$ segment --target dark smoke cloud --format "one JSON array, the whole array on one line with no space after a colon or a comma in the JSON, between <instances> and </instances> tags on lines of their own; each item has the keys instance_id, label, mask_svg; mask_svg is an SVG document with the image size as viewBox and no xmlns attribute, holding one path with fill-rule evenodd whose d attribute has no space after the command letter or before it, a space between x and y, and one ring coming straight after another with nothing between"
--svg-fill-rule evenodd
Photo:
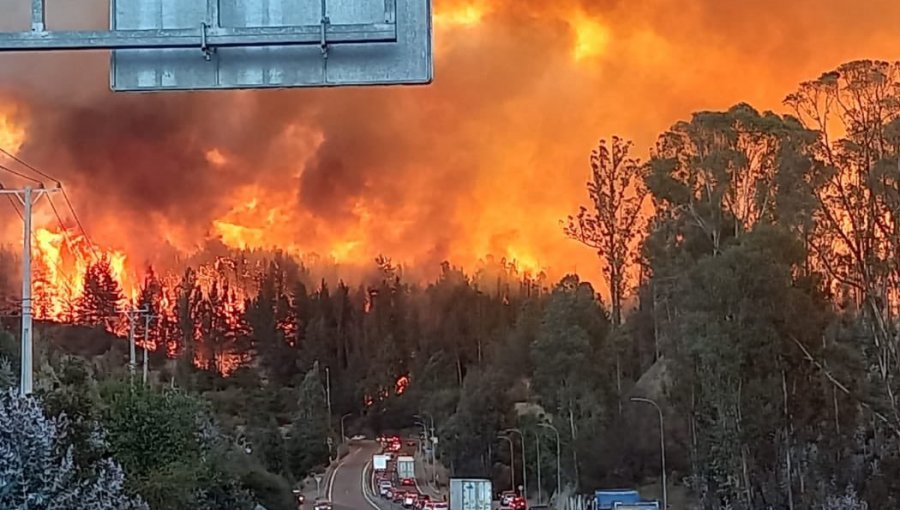
<instances>
[{"instance_id":1,"label":"dark smoke cloud","mask_svg":"<svg viewBox=\"0 0 900 510\"><path fill-rule=\"evenodd\" d=\"M0 88L26 105L29 137L22 155L63 178L75 191L77 206L96 237L150 257L174 225L201 242L215 221L236 207L234 190L256 185L261 206L281 208L268 241L327 253L332 243L363 238L366 257L382 253L432 267L448 256L464 263L514 247L564 271L595 269L594 254L562 239L557 222L583 201L587 156L596 138L614 133L637 139L637 148L648 147L657 133L695 109L723 108L743 99L771 109L797 84L854 57L897 58L896 20L900 19L900 1L872 0L863 9L849 0L775 2L573 0L471 0L488 7L481 27L437 27L436 83L428 87L138 95L115 95L109 92L106 55L0 56ZM93 0L50 0L51 23L98 27L107 20L106 2ZM589 15L609 31L600 56L577 63L572 57L574 18ZM0 28L27 27L26 0L0 0ZM437 14L468 2L461 0L434 0ZM228 160L223 166L209 162L206 152L217 148Z\"/></svg>"}]
</instances>

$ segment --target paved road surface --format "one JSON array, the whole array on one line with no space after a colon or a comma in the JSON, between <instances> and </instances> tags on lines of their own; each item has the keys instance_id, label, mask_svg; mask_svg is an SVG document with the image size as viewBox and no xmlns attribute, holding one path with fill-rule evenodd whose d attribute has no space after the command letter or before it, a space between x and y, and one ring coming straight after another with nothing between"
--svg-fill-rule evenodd
<instances>
[{"instance_id":1,"label":"paved road surface","mask_svg":"<svg viewBox=\"0 0 900 510\"><path fill-rule=\"evenodd\" d=\"M380 501L368 501L363 493L363 471L372 459L372 455L378 452L379 448L376 442L363 442L358 445L351 446L351 450L335 470L331 490L331 496L334 506L334 510L381 510L378 506L373 505L373 503L380 504Z\"/></svg>"}]
</instances>

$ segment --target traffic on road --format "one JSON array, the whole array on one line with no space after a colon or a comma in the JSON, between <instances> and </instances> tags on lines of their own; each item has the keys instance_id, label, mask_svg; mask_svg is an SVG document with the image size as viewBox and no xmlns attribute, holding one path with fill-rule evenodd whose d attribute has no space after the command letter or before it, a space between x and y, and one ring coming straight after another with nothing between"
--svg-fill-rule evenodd
<instances>
[{"instance_id":1,"label":"traffic on road","mask_svg":"<svg viewBox=\"0 0 900 510\"><path fill-rule=\"evenodd\" d=\"M449 502L442 500L433 500L431 496L420 491L415 478L415 462L414 451L418 444L415 439L407 439L404 443L399 436L378 437L382 452L373 456L373 486L377 488L378 494L388 504L408 510L450 510Z\"/></svg>"}]
</instances>

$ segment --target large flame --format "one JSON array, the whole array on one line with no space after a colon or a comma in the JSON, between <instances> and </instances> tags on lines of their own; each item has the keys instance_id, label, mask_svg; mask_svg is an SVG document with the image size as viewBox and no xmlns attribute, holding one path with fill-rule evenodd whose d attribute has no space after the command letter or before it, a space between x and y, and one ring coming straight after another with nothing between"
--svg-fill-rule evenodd
<instances>
[{"instance_id":1,"label":"large flame","mask_svg":"<svg viewBox=\"0 0 900 510\"><path fill-rule=\"evenodd\" d=\"M89 265L104 256L109 262L112 275L119 285L123 298L122 306L135 301L139 290L134 268L127 264L128 258L124 253L113 250L104 250L91 244L85 237L74 229L58 229L38 228L34 231L32 251L33 255L35 316L40 319L62 321L72 320L74 313L83 294L85 278Z\"/></svg>"},{"instance_id":2,"label":"large flame","mask_svg":"<svg viewBox=\"0 0 900 510\"><path fill-rule=\"evenodd\" d=\"M64 61L84 72L5 56L0 71L0 145L63 179L96 246L91 250L76 229L61 230L46 212L36 214L35 245L46 281L47 317L60 317L79 296L85 269L97 252L109 255L126 296L131 298L148 262L179 274L187 257L212 242L238 249L278 248L303 258L318 254L343 266L371 266L376 255L387 254L413 278L434 278L444 259L471 272L491 256L525 274L547 273L552 280L574 270L603 287L597 254L563 237L559 222L585 201L589 154L599 137L617 134L635 140L637 149L651 147L659 132L696 110L721 109L743 100L761 109L780 109L782 98L802 81L853 58L899 58L893 19L900 19L900 1L872 0L865 10L851 10L839 0L733 2L664 0L623 2L580 0L435 0L435 81L430 87L207 94L112 95L76 78L106 69L107 59L71 55ZM20 223L10 214L2 232L5 242L18 242ZM96 20L102 24L106 5L96 8Z\"/></svg>"}]
</instances>

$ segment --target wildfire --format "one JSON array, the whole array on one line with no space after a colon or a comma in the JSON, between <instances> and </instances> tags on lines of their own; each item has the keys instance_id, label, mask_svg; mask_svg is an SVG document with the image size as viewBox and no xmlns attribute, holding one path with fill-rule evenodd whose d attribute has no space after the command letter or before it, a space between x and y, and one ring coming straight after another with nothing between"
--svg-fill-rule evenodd
<instances>
[{"instance_id":1,"label":"wildfire","mask_svg":"<svg viewBox=\"0 0 900 510\"><path fill-rule=\"evenodd\" d=\"M487 12L488 6L482 1L470 1L451 7L447 7L440 10L433 15L435 25L439 27L448 26L473 26L479 24Z\"/></svg>"},{"instance_id":2,"label":"wildfire","mask_svg":"<svg viewBox=\"0 0 900 510\"><path fill-rule=\"evenodd\" d=\"M410 381L409 377L406 375L402 375L404 376L399 377L395 385L395 395L401 395L405 392L409 385Z\"/></svg>"},{"instance_id":3,"label":"wildfire","mask_svg":"<svg viewBox=\"0 0 900 510\"><path fill-rule=\"evenodd\" d=\"M21 148L25 141L26 133L24 127L13 120L17 110L13 103L5 104L0 102L0 147L15 155Z\"/></svg>"},{"instance_id":4,"label":"wildfire","mask_svg":"<svg viewBox=\"0 0 900 510\"><path fill-rule=\"evenodd\" d=\"M105 257L109 262L112 275L119 285L124 298L135 300L138 290L134 276L128 271L126 254L113 250L104 250L91 244L85 237L73 229L67 230L52 230L45 228L39 228L34 231L33 254L35 315L38 319L61 321L72 320L75 308L84 291L85 276L91 263L97 261L99 257Z\"/></svg>"},{"instance_id":5,"label":"wildfire","mask_svg":"<svg viewBox=\"0 0 900 510\"><path fill-rule=\"evenodd\" d=\"M609 28L603 24L598 20L583 13L579 12L575 16L572 22L572 27L575 33L576 38L573 50L573 58L578 61L595 57L602 55L605 51L609 43L610 35Z\"/></svg>"}]
</instances>

